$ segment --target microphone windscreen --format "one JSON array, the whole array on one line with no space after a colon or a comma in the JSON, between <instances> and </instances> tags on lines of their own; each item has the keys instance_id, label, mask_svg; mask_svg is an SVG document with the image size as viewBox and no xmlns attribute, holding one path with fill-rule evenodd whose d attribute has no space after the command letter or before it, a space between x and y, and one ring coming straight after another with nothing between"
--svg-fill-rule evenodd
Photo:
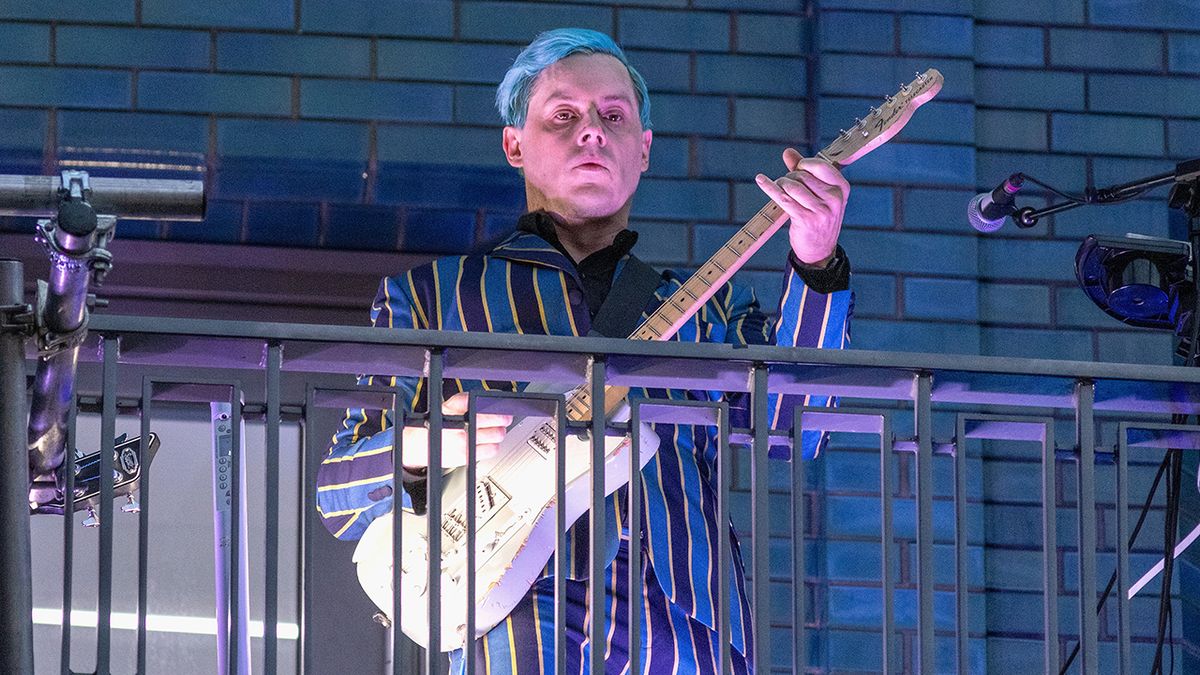
<instances>
[{"instance_id":1,"label":"microphone windscreen","mask_svg":"<svg viewBox=\"0 0 1200 675\"><path fill-rule=\"evenodd\" d=\"M1001 229L1007 216L1003 216L994 220L987 219L983 214L984 205L983 203L985 199L990 199L990 193L984 193L979 194L970 201L967 210L968 221L974 229L982 233L989 233Z\"/></svg>"}]
</instances>

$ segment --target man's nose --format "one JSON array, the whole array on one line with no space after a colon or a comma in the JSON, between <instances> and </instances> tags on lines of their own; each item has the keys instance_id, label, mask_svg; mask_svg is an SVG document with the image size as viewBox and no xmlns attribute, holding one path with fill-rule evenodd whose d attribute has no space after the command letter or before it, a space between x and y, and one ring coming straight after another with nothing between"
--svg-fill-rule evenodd
<instances>
[{"instance_id":1,"label":"man's nose","mask_svg":"<svg viewBox=\"0 0 1200 675\"><path fill-rule=\"evenodd\" d=\"M589 111L583 118L583 122L578 137L578 144L583 145L589 143L594 143L600 146L606 145L606 137L600 114L594 109Z\"/></svg>"}]
</instances>

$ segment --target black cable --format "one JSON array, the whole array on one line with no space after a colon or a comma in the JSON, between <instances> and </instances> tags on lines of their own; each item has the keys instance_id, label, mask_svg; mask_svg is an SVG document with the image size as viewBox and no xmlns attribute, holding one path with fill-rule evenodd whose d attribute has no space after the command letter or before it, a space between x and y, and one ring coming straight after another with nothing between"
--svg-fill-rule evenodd
<instances>
[{"instance_id":1,"label":"black cable","mask_svg":"<svg viewBox=\"0 0 1200 675\"><path fill-rule=\"evenodd\" d=\"M1026 180L1047 190L1069 201L1080 204L1087 204L1092 202L1085 196L1079 196L1064 192L1025 173L1019 174Z\"/></svg>"}]
</instances>

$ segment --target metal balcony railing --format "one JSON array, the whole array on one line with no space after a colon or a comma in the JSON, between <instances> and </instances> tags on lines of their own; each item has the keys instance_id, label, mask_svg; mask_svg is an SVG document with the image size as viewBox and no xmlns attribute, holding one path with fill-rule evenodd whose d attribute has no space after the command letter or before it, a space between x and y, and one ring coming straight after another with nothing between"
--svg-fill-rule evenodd
<instances>
[{"instance_id":1,"label":"metal balcony railing","mask_svg":"<svg viewBox=\"0 0 1200 675\"><path fill-rule=\"evenodd\" d=\"M1079 672L1135 672L1128 590L1133 571L1125 546L1115 546L1117 631L1112 635L1098 616L1097 460L1116 463L1115 513L1129 513L1128 449L1200 446L1195 428L1168 424L1170 413L1200 414L1200 369L945 355L636 342L606 339L474 334L96 315L84 346L69 443L99 449L99 476L112 476L118 421L135 419L142 440L185 405L210 404L214 421L224 414L225 446L214 436L214 490L229 501L214 504L219 551L214 612L220 672L323 672L321 652L346 649L331 618L361 610L362 599L318 593L331 577L354 578L348 560L326 555L334 542L316 522L314 472L337 422L325 409L395 406L388 389L353 387L357 373L428 377L431 401L439 398L442 377L474 379L750 392L751 427L731 428L723 405L680 405L654 400L635 406L632 426L611 424L598 413L585 427L593 433L638 428L637 420L717 425L720 429L719 522L730 523L732 493L748 487L751 517L740 525L754 613L754 657L760 672L828 672L828 582L808 558L823 536L804 486L813 484L809 462L768 460L767 446L810 429L877 436L879 532L858 546L878 549L879 624L859 634L866 652L878 653L877 671L976 672L983 662L978 644L993 630L972 599L991 592L973 577L970 549L988 544L970 535L968 509L980 500L969 492L968 440L1036 444L1041 494L1025 495L1040 506L1041 603L1040 658L1046 672L1057 672L1071 641L1080 638ZM149 598L152 589L173 584L169 571L157 577L152 518L190 484L207 490L209 475L168 475L158 467L173 442L163 434L163 447L152 464L144 440L136 527L114 515L113 483L102 479L97 503L98 529L87 533L95 560L76 562L82 531L66 518L60 548L37 540L57 519L36 515L33 569L4 570L43 585L40 568L61 568L61 602L38 628L37 672L70 672L82 663L88 672L152 672L184 649L154 634L164 626ZM423 652L404 637L395 621L388 646L360 655L363 671L441 672L445 655ZM766 392L838 396L842 408L796 410L792 431L776 435L765 426ZM897 561L897 491L912 495L915 560ZM475 399L478 410L562 411L562 397L530 402L519 398ZM264 425L261 457L249 484L243 420ZM785 552L772 562L770 527L777 499L788 505ZM951 531L953 573L948 580L935 577L937 528ZM1077 592L1065 592L1060 582L1060 549L1077 550ZM81 613L74 595L81 577L95 578L95 613ZM1074 544L1064 544L1060 504L1075 501ZM29 618L8 612L0 633L34 632ZM4 399L4 426L24 430L23 407ZM729 649L729 596L720 597L721 645ZM99 417L97 435L86 439L75 433L76 420ZM771 608L781 576L791 590L782 615ZM951 463L952 484L935 486L935 462ZM1100 423L1117 427L1118 438L1097 450ZM176 528L200 527L207 514L177 515ZM1061 473L1072 476L1077 493L1055 497ZM601 549L594 545L590 579L601 579ZM1128 540L1130 517L1117 517L1117 542ZM5 481L20 484L23 465L4 468ZM2 514L6 528L21 527L25 514ZM443 512L437 490L430 492L429 514ZM1074 429L1073 441L1059 445L1055 429ZM1112 643L1116 661L1101 662L1101 645ZM723 565L731 564L728 536L721 539ZM55 598L58 590L38 587L34 596ZM298 429L296 450L280 438ZM3 353L5 373L15 368L11 351ZM411 423L443 424L440 413ZM431 603L429 616L456 610ZM602 514L600 494L593 494L593 513ZM1059 615L1064 600L1074 620ZM588 672L604 672L599 658Z\"/></svg>"}]
</instances>

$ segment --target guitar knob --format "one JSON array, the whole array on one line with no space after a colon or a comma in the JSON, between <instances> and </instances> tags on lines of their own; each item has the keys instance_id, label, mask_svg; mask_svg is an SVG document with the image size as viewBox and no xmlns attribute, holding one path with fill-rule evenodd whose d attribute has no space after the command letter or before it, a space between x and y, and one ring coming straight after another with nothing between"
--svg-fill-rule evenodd
<instances>
[{"instance_id":1,"label":"guitar knob","mask_svg":"<svg viewBox=\"0 0 1200 675\"><path fill-rule=\"evenodd\" d=\"M127 494L127 503L121 507L122 512L133 514L140 512L140 505L135 498L133 494Z\"/></svg>"},{"instance_id":2,"label":"guitar knob","mask_svg":"<svg viewBox=\"0 0 1200 675\"><path fill-rule=\"evenodd\" d=\"M92 506L87 506L86 509L88 515L82 522L83 527L88 528L94 528L100 526L99 518Z\"/></svg>"}]
</instances>

